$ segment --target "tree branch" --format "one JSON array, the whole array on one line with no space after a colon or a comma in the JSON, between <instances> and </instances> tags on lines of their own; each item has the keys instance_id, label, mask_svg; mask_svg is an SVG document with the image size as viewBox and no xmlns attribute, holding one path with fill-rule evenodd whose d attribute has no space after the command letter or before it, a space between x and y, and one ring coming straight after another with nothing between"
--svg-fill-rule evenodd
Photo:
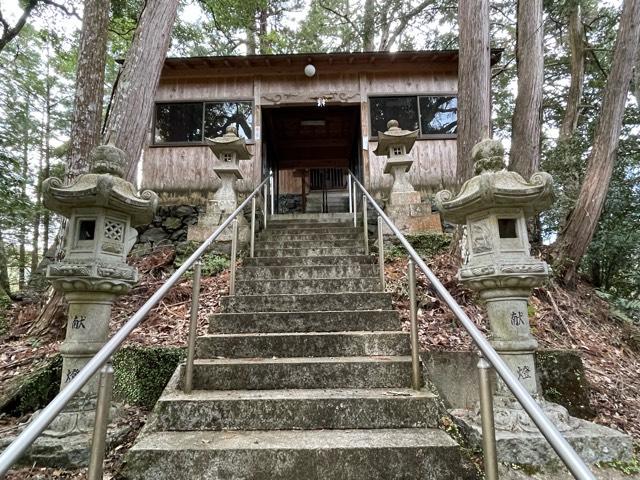
<instances>
[{"instance_id":1,"label":"tree branch","mask_svg":"<svg viewBox=\"0 0 640 480\"><path fill-rule=\"evenodd\" d=\"M320 4L319 2L320 7L333 14L345 21L346 23L350 25L353 30L358 34L359 34L360 30L353 22L349 17L345 15L340 13L320 2Z\"/></svg>"}]
</instances>

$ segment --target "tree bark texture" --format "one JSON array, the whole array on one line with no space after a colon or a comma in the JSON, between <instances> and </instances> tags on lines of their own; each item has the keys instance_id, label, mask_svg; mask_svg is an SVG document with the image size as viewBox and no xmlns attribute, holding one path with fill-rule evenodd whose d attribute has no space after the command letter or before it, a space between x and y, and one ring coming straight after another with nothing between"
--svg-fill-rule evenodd
<instances>
[{"instance_id":1,"label":"tree bark texture","mask_svg":"<svg viewBox=\"0 0 640 480\"><path fill-rule=\"evenodd\" d=\"M634 65L638 52L640 33L640 0L624 0L612 66L605 89L593 146L588 162L585 177L575 206L569 216L566 224L558 239L555 249L555 259L566 283L570 285L574 283L577 269L582 258L586 252L597 226L605 201L613 171L626 102Z\"/></svg>"},{"instance_id":2,"label":"tree bark texture","mask_svg":"<svg viewBox=\"0 0 640 480\"><path fill-rule=\"evenodd\" d=\"M517 172L527 179L539 169L542 113L543 87L543 43L544 39L543 24L543 0L517 0L517 29L516 54L518 87L514 113L512 121L512 139L510 155L509 169Z\"/></svg>"},{"instance_id":3,"label":"tree bark texture","mask_svg":"<svg viewBox=\"0 0 640 480\"><path fill-rule=\"evenodd\" d=\"M461 184L472 176L473 170L471 151L474 145L483 139L490 136L490 61L489 26L489 7L488 0L460 0L458 8L459 36L458 97L457 169L456 174L457 181Z\"/></svg>"},{"instance_id":4,"label":"tree bark texture","mask_svg":"<svg viewBox=\"0 0 640 480\"><path fill-rule=\"evenodd\" d=\"M110 0L84 0L84 13L76 77L76 85L73 116L71 126L69 155L66 172L66 181L69 182L79 175L87 172L91 168L88 164L89 152L100 143L102 116L102 105L104 90L104 83L110 4Z\"/></svg>"},{"instance_id":5,"label":"tree bark texture","mask_svg":"<svg viewBox=\"0 0 640 480\"><path fill-rule=\"evenodd\" d=\"M167 51L170 45L172 28L176 17L179 0L148 0L139 21L132 44L127 54L117 89L115 93L112 106L105 128L105 142L122 149L127 155L129 163L125 172L126 178L131 181L135 181L137 167L149 130L156 89Z\"/></svg>"},{"instance_id":6,"label":"tree bark texture","mask_svg":"<svg viewBox=\"0 0 640 480\"><path fill-rule=\"evenodd\" d=\"M365 0L364 9L362 35L363 51L368 52L375 51L375 0Z\"/></svg>"},{"instance_id":7,"label":"tree bark texture","mask_svg":"<svg viewBox=\"0 0 640 480\"><path fill-rule=\"evenodd\" d=\"M9 276L8 269L8 260L6 252L4 240L2 236L2 232L0 232L0 288L9 296L11 296L11 289Z\"/></svg>"},{"instance_id":8,"label":"tree bark texture","mask_svg":"<svg viewBox=\"0 0 640 480\"><path fill-rule=\"evenodd\" d=\"M561 125L559 135L559 141L567 141L572 137L578 125L580 101L582 97L585 71L585 53L584 30L581 9L578 0L575 0L572 5L569 16L569 46L571 58L570 72L571 78L569 90L567 95L566 108Z\"/></svg>"}]
</instances>

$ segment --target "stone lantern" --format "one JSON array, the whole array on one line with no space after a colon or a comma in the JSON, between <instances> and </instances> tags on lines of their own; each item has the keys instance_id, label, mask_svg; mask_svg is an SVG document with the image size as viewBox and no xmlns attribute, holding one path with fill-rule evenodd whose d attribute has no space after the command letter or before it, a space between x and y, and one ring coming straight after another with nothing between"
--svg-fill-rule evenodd
<instances>
[{"instance_id":1,"label":"stone lantern","mask_svg":"<svg viewBox=\"0 0 640 480\"><path fill-rule=\"evenodd\" d=\"M126 294L137 281L137 270L126 264L127 255L137 239L137 232L132 226L150 223L159 199L154 192L145 191L138 195L134 185L122 178L126 161L125 152L109 145L95 147L90 155L91 173L80 175L74 183L65 186L59 178L49 178L43 182L43 200L45 207L68 218L68 228L64 249L65 255L64 260L48 265L47 276L57 290L63 292L69 304L66 338L61 348L63 360L61 388L70 382L104 344L108 337L112 303L118 295ZM79 420L76 415L71 423L63 414L51 428L74 431L83 430L82 423L93 421L91 416ZM90 405L95 396L97 376L85 385L80 396Z\"/></svg>"},{"instance_id":2,"label":"stone lantern","mask_svg":"<svg viewBox=\"0 0 640 480\"><path fill-rule=\"evenodd\" d=\"M384 174L392 174L393 182L390 192L388 204L384 207L387 214L404 234L427 230L440 230L440 223L438 215L432 214L430 204L422 204L420 193L415 190L410 181L408 173L414 161L409 155L414 145L418 135L418 130L412 131L404 130L399 127L398 121L390 120L387 124L388 131L384 132L378 132L378 144L376 149L373 153L378 156L386 156L387 160L384 169Z\"/></svg>"},{"instance_id":3,"label":"stone lantern","mask_svg":"<svg viewBox=\"0 0 640 480\"><path fill-rule=\"evenodd\" d=\"M238 203L236 185L236 181L244 178L239 167L239 160L250 160L252 155L247 149L245 140L238 137L236 127L229 126L223 136L209 140L209 147L216 157L213 169L222 182L220 186L209 203L206 213L200 217L197 225L189 227L188 240L204 241L237 207ZM245 243L249 241L249 225L241 214L238 218L238 236L240 242ZM231 237L231 229L226 229L217 241L229 241Z\"/></svg>"},{"instance_id":4,"label":"stone lantern","mask_svg":"<svg viewBox=\"0 0 640 480\"><path fill-rule=\"evenodd\" d=\"M388 159L384 168L384 173L393 175L393 184L391 188L389 201L390 205L403 205L420 203L420 194L415 191L408 178L407 172L409 171L413 163L413 159L408 156L418 136L418 130L412 131L404 130L399 127L398 121L394 120L390 120L387 124L388 131L384 132L378 132L378 144L374 154L381 156L387 156Z\"/></svg>"},{"instance_id":5,"label":"stone lantern","mask_svg":"<svg viewBox=\"0 0 640 480\"><path fill-rule=\"evenodd\" d=\"M527 218L549 206L553 200L552 179L549 174L542 172L534 174L528 183L518 173L505 170L503 159L504 151L500 141L484 140L476 145L472 151L476 176L465 183L458 196L454 197L450 191L441 191L436 196L436 202L444 218L453 223L466 225L467 231L464 263L458 273L462 283L479 293L486 302L488 316L490 323L492 344L531 394L537 394L534 354L537 344L530 331L527 306L531 289L542 284L549 274L547 263L531 257L527 231ZM498 393L504 393L505 388L500 381Z\"/></svg>"},{"instance_id":6,"label":"stone lantern","mask_svg":"<svg viewBox=\"0 0 640 480\"><path fill-rule=\"evenodd\" d=\"M457 273L461 282L478 293L485 302L491 331L490 341L519 381L538 402L547 416L571 443L585 461L592 462L627 458L631 450L629 437L607 428L570 416L566 408L544 400L538 387L535 363L536 341L531 334L528 315L528 299L532 289L542 284L549 275L547 263L531 257L527 231L527 219L550 205L553 200L553 180L549 174L542 172L534 173L528 182L517 173L505 169L503 147L499 141L483 140L472 149L476 175L465 183L457 196L446 190L436 193L436 203L444 218L450 222L466 226L463 250L463 264ZM498 460L502 462L541 465L557 461L557 457L539 431L502 381L497 380L494 409ZM451 414L468 426L469 440L479 446L482 431L477 404L475 409L456 409Z\"/></svg>"}]
</instances>

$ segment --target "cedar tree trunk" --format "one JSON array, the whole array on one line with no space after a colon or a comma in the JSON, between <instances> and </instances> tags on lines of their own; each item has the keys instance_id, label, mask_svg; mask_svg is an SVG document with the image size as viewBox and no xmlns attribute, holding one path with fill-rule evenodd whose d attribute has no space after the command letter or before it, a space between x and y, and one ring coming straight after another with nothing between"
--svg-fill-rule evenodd
<instances>
[{"instance_id":1,"label":"cedar tree trunk","mask_svg":"<svg viewBox=\"0 0 640 480\"><path fill-rule=\"evenodd\" d=\"M129 164L125 169L126 180L135 181L137 166L149 130L157 85L171 39L171 33L180 0L147 0L136 30L132 44L127 54L108 118L105 127L105 143L111 144L123 150L127 155Z\"/></svg>"},{"instance_id":2,"label":"cedar tree trunk","mask_svg":"<svg viewBox=\"0 0 640 480\"><path fill-rule=\"evenodd\" d=\"M579 106L582 95L583 89L585 70L585 54L584 31L581 10L578 0L574 0L569 16L569 44L571 55L571 82L567 97L565 113L561 125L559 135L559 142L568 141L573 136L578 124L579 110Z\"/></svg>"},{"instance_id":3,"label":"cedar tree trunk","mask_svg":"<svg viewBox=\"0 0 640 480\"><path fill-rule=\"evenodd\" d=\"M556 243L554 254L555 260L566 283L570 285L575 282L577 268L591 241L603 208L612 174L621 130L624 111L635 61L637 57L640 34L640 0L624 0L612 66L606 85L592 150L589 157L585 177L575 206L568 218L567 222Z\"/></svg>"},{"instance_id":4,"label":"cedar tree trunk","mask_svg":"<svg viewBox=\"0 0 640 480\"><path fill-rule=\"evenodd\" d=\"M90 168L88 161L89 152L100 143L100 131L102 120L102 109L110 5L110 0L84 0L84 12L79 51L73 114L71 126L69 155L66 171L66 181L70 182L80 174L87 173Z\"/></svg>"},{"instance_id":5,"label":"cedar tree trunk","mask_svg":"<svg viewBox=\"0 0 640 480\"><path fill-rule=\"evenodd\" d=\"M539 169L540 158L541 123L543 91L543 4L542 0L517 0L517 31L516 52L518 88L512 124L512 140L510 156L509 169L519 173L526 179Z\"/></svg>"},{"instance_id":6,"label":"cedar tree trunk","mask_svg":"<svg viewBox=\"0 0 640 480\"><path fill-rule=\"evenodd\" d=\"M489 32L489 7L488 0L460 0L458 9L459 29L459 54L458 117L457 150L457 161L456 178L460 185L472 176L473 170L471 151L474 145L480 141L490 136L490 55Z\"/></svg>"}]
</instances>

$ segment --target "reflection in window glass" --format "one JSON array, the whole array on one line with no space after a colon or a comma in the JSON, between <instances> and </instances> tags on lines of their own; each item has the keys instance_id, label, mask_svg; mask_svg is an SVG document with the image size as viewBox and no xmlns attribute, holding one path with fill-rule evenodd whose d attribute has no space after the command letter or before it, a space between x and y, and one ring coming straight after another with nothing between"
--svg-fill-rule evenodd
<instances>
[{"instance_id":1,"label":"reflection in window glass","mask_svg":"<svg viewBox=\"0 0 640 480\"><path fill-rule=\"evenodd\" d=\"M159 143L166 142L202 142L202 103L167 103L167 104L156 104L155 142Z\"/></svg>"},{"instance_id":2,"label":"reflection in window glass","mask_svg":"<svg viewBox=\"0 0 640 480\"><path fill-rule=\"evenodd\" d=\"M377 137L378 131L383 132L387 130L387 122L393 119L398 121L400 128L408 130L415 130L419 128L418 113L418 109L415 95L406 97L399 96L395 97L376 97L370 98L371 126L371 134Z\"/></svg>"},{"instance_id":3,"label":"reflection in window glass","mask_svg":"<svg viewBox=\"0 0 640 480\"><path fill-rule=\"evenodd\" d=\"M252 106L251 102L215 102L215 103L205 103L205 112L204 127L205 137L211 139L225 134L227 126L235 126L239 137L247 139L252 139L252 127L253 123Z\"/></svg>"},{"instance_id":4,"label":"reflection in window glass","mask_svg":"<svg viewBox=\"0 0 640 480\"><path fill-rule=\"evenodd\" d=\"M421 132L423 135L436 134L454 134L457 130L457 97L452 96L448 97L438 96L424 96L419 98L421 126Z\"/></svg>"}]
</instances>

